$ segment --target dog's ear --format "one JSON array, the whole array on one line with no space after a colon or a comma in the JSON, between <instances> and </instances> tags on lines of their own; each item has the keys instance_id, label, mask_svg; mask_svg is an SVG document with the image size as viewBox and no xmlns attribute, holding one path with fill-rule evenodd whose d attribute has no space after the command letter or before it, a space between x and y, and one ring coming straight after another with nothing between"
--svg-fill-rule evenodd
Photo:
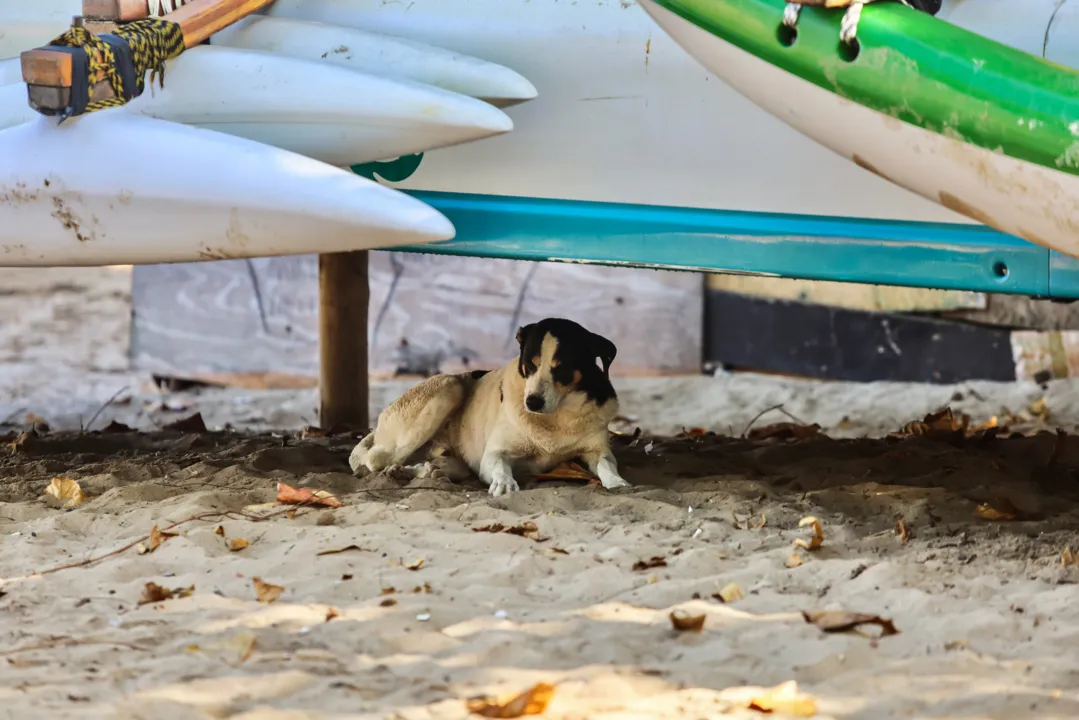
<instances>
[{"instance_id":1,"label":"dog's ear","mask_svg":"<svg viewBox=\"0 0 1079 720\"><path fill-rule=\"evenodd\" d=\"M522 327L519 327L516 333L516 340L522 348L527 341L529 335L535 327L535 324L530 324Z\"/></svg>"},{"instance_id":2,"label":"dog's ear","mask_svg":"<svg viewBox=\"0 0 1079 720\"><path fill-rule=\"evenodd\" d=\"M617 351L615 344L608 339L595 333L591 333L591 341L592 351L595 357L599 358L602 363L605 377L609 377L609 369L615 358Z\"/></svg>"}]
</instances>

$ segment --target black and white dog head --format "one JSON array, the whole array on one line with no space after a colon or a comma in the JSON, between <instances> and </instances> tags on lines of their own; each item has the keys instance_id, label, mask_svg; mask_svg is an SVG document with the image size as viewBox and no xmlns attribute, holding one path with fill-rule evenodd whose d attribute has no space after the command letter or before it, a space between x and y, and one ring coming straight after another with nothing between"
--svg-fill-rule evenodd
<instances>
[{"instance_id":1,"label":"black and white dog head","mask_svg":"<svg viewBox=\"0 0 1079 720\"><path fill-rule=\"evenodd\" d=\"M565 397L573 393L582 393L591 401L601 406L616 395L609 379L609 370L617 352L616 346L609 340L568 319L548 318L519 329L516 337L520 347L518 372L525 381L524 403L526 411L536 413L550 413L558 409ZM597 364L602 362L602 370Z\"/></svg>"}]
</instances>

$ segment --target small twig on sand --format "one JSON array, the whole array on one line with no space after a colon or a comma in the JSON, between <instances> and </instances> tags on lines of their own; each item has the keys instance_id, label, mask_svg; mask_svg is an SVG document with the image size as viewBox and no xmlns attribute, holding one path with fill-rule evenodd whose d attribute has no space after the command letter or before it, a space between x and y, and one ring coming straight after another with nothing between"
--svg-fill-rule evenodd
<instances>
[{"instance_id":1,"label":"small twig on sand","mask_svg":"<svg viewBox=\"0 0 1079 720\"><path fill-rule=\"evenodd\" d=\"M88 431L95 421L105 409L114 402L121 393L128 389L129 386L124 386L118 390L102 405L98 409L81 431L84 432Z\"/></svg>"},{"instance_id":2,"label":"small twig on sand","mask_svg":"<svg viewBox=\"0 0 1079 720\"><path fill-rule=\"evenodd\" d=\"M778 404L767 408L758 413L746 426L741 435L742 438L746 438L750 430L759 419L770 412L779 411L792 420L800 425L806 425L806 423L786 410L782 404Z\"/></svg>"}]
</instances>

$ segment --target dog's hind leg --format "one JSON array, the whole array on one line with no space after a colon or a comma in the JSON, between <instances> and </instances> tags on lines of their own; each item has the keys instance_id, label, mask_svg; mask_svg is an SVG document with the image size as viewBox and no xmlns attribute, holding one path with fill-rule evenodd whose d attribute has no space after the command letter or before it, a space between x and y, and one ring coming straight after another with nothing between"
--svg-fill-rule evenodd
<instances>
[{"instance_id":1,"label":"dog's hind leg","mask_svg":"<svg viewBox=\"0 0 1079 720\"><path fill-rule=\"evenodd\" d=\"M358 444L349 458L354 472L362 465L372 472L407 463L413 455L434 438L465 399L471 379L460 375L440 375L425 380L407 391L380 415L376 429Z\"/></svg>"}]
</instances>

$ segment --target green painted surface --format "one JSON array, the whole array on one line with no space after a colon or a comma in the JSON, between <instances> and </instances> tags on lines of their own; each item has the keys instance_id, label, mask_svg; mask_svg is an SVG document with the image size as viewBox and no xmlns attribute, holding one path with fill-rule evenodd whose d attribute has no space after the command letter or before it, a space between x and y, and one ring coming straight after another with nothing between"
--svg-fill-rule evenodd
<instances>
[{"instance_id":1,"label":"green painted surface","mask_svg":"<svg viewBox=\"0 0 1079 720\"><path fill-rule=\"evenodd\" d=\"M351 166L350 170L357 175L376 181L380 178L388 182L403 182L416 172L423 158L423 153L402 156L388 161L378 161Z\"/></svg>"},{"instance_id":2,"label":"green painted surface","mask_svg":"<svg viewBox=\"0 0 1079 720\"><path fill-rule=\"evenodd\" d=\"M794 42L787 46L779 39L784 0L655 0L656 3L729 43L833 93L916 126L993 151L1072 174L1079 174L1079 73L993 41L897 3L874 3L864 8L858 31L859 51L853 61L838 39L843 10L803 7Z\"/></svg>"}]
</instances>

